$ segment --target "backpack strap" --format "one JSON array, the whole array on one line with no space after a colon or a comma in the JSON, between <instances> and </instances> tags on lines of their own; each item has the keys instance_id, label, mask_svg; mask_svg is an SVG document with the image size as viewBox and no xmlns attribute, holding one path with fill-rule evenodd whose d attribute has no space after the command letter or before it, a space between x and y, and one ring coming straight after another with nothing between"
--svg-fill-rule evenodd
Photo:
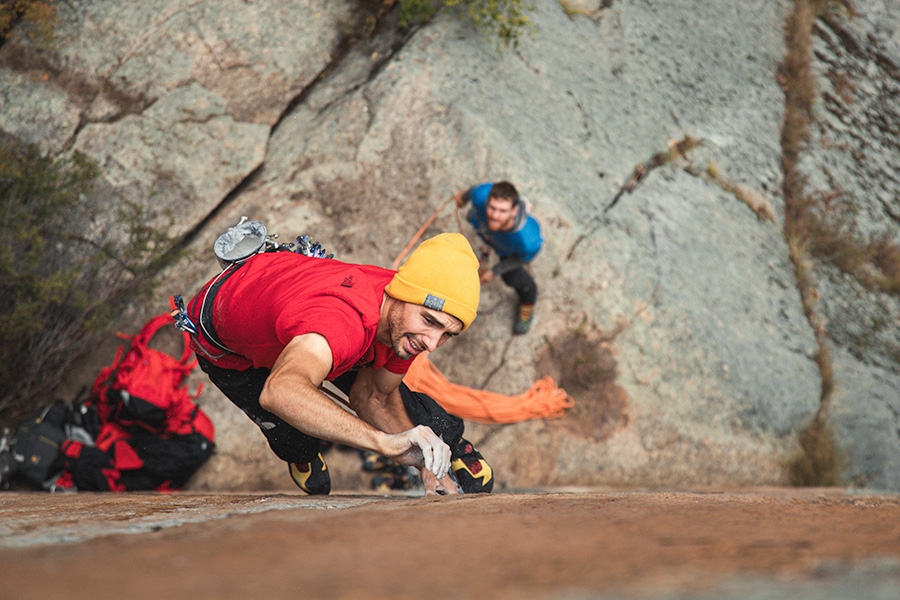
<instances>
[{"instance_id":1,"label":"backpack strap","mask_svg":"<svg viewBox=\"0 0 900 600\"><path fill-rule=\"evenodd\" d=\"M133 339L133 345L140 345L147 346L152 338L163 326L174 325L175 320L171 313L167 312L152 318ZM189 362L192 352L190 348L190 335L182 330L183 348L182 356L177 360L180 364L185 365Z\"/></svg>"}]
</instances>

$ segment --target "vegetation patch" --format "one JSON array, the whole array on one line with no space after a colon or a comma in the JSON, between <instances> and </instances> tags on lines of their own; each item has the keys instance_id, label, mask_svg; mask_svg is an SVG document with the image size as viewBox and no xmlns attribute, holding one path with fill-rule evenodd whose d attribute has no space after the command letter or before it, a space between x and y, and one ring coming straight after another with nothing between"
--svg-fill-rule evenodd
<instances>
[{"instance_id":1,"label":"vegetation patch","mask_svg":"<svg viewBox=\"0 0 900 600\"><path fill-rule=\"evenodd\" d=\"M401 26L408 27L426 22L433 17L442 6L453 7L459 6L476 26L485 30L494 37L505 47L517 47L523 36L528 35L533 37L537 31L528 14L535 7L524 0L398 0L398 18Z\"/></svg>"},{"instance_id":2,"label":"vegetation patch","mask_svg":"<svg viewBox=\"0 0 900 600\"><path fill-rule=\"evenodd\" d=\"M570 17L577 15L584 16L595 20L599 18L604 10L611 8L616 0L601 0L595 4L592 8L587 8L571 0L559 0L559 3L564 12Z\"/></svg>"},{"instance_id":3,"label":"vegetation patch","mask_svg":"<svg viewBox=\"0 0 900 600\"><path fill-rule=\"evenodd\" d=\"M836 445L833 430L828 423L817 415L813 422L799 436L800 451L787 465L789 481L795 486L817 487L822 486L834 486L840 483L841 473L845 462Z\"/></svg>"},{"instance_id":4,"label":"vegetation patch","mask_svg":"<svg viewBox=\"0 0 900 600\"><path fill-rule=\"evenodd\" d=\"M858 233L851 206L843 201L841 191L814 194L807 191L807 181L798 168L799 160L811 141L810 127L814 121L814 103L818 95L817 82L812 66L813 29L817 18L832 19L856 13L850 0L795 0L793 10L785 25L786 55L779 72L779 79L785 94L785 112L781 138L785 207L784 234L796 274L804 312L813 329L817 344L815 359L821 375L820 407L812 422L799 436L800 451L787 462L788 475L793 485L810 486L838 485L843 464L829 420L835 381L824 319L818 313L818 294L813 274L814 260L827 261L855 277L866 286L893 293L900 289L900 248L886 235L866 241Z\"/></svg>"},{"instance_id":5,"label":"vegetation patch","mask_svg":"<svg viewBox=\"0 0 900 600\"><path fill-rule=\"evenodd\" d=\"M749 207L756 215L760 221L776 222L775 209L766 197L760 193L745 186L739 184L726 177L711 160L704 171L703 176L734 196Z\"/></svg>"},{"instance_id":6,"label":"vegetation patch","mask_svg":"<svg viewBox=\"0 0 900 600\"><path fill-rule=\"evenodd\" d=\"M30 37L46 45L52 43L57 16L56 10L52 2L44 0L13 0L0 3L0 43L4 42L15 25L21 21L26 34Z\"/></svg>"},{"instance_id":7,"label":"vegetation patch","mask_svg":"<svg viewBox=\"0 0 900 600\"><path fill-rule=\"evenodd\" d=\"M8 137L0 140L0 212L4 225L0 234L0 416L0 425L10 426L51 399L50 395L70 366L90 348L97 333L109 326L128 304L150 289L151 276L176 255L166 233L147 225L153 217L138 205L124 204L117 209L114 231L98 231L101 222L89 207L98 172L97 165L79 152L58 160L44 155L36 145L21 145Z\"/></svg>"}]
</instances>

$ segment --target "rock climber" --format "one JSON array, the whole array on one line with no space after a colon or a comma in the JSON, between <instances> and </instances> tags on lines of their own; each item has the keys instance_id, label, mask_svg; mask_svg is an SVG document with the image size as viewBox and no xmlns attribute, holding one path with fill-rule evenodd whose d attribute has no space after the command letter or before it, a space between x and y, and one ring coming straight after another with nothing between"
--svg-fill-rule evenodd
<instances>
[{"instance_id":1,"label":"rock climber","mask_svg":"<svg viewBox=\"0 0 900 600\"><path fill-rule=\"evenodd\" d=\"M200 366L213 383L260 427L274 453L287 463L293 481L308 494L329 494L331 478L321 452L324 440L378 453L401 465L418 467L427 493L490 492L493 485L492 471L477 450L462 437L464 424L428 396L412 391L401 381L413 359L422 352L432 352L467 328L475 318L479 301L478 259L463 235L449 232L422 242L397 271L282 251L261 252L230 266L206 284L188 304L184 316L197 326L191 342ZM346 394L347 411L323 393L321 385L328 380Z\"/></svg>"}]
</instances>

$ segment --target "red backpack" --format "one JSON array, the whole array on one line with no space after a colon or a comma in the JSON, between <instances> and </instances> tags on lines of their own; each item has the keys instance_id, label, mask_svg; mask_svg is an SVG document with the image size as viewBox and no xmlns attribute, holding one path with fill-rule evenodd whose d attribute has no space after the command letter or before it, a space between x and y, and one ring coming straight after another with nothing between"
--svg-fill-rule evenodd
<instances>
[{"instance_id":1,"label":"red backpack","mask_svg":"<svg viewBox=\"0 0 900 600\"><path fill-rule=\"evenodd\" d=\"M197 363L191 359L188 333L183 334L184 350L179 358L148 346L152 338L163 326L174 325L174 317L166 313L153 318L134 336L118 334L131 342L127 347L120 347L112 363L102 369L93 384L91 398L85 401L78 399L71 404L59 400L19 426L8 440L16 471L12 474L31 484L50 490L119 491L159 490L164 491L181 489L214 452L214 428L210 419L194 402L202 389L191 395L185 381Z\"/></svg>"},{"instance_id":2,"label":"red backpack","mask_svg":"<svg viewBox=\"0 0 900 600\"><path fill-rule=\"evenodd\" d=\"M161 327L175 324L171 314L165 313L152 318L135 336L119 334L122 338L131 340L128 349L120 347L113 362L101 370L92 387L92 396L97 403L98 416L103 423L115 423L133 433L173 434L180 435L199 433L211 441L215 435L211 420L193 403L202 390L202 384L194 395L187 391L186 379L196 365L196 360L191 358L188 334L183 332L184 350L179 359L147 345Z\"/></svg>"},{"instance_id":3,"label":"red backpack","mask_svg":"<svg viewBox=\"0 0 900 600\"><path fill-rule=\"evenodd\" d=\"M155 333L164 326L174 325L174 317L167 313L151 318L136 336L118 335L131 341L128 348L120 347L112 364L102 369L92 387L92 397L88 404L95 408L100 427L92 444L74 439L66 439L61 446L61 473L50 488L104 491L179 490L214 451L214 427L210 419L193 401L200 393L202 385L193 396L187 390L186 379L196 365L196 360L192 360L188 333L183 333L184 351L178 359L148 345Z\"/></svg>"}]
</instances>

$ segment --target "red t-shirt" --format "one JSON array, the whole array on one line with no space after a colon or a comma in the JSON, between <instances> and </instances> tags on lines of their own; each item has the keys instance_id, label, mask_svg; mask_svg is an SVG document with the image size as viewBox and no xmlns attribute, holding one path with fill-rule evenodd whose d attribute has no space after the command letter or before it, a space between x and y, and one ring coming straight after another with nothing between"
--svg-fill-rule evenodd
<instances>
[{"instance_id":1,"label":"red t-shirt","mask_svg":"<svg viewBox=\"0 0 900 600\"><path fill-rule=\"evenodd\" d=\"M396 272L375 266L344 263L333 259L311 258L291 252L273 252L253 256L224 282L215 296L212 315L214 329L220 339L234 354L224 353L195 336L193 344L201 344L200 354L222 368L241 370L251 367L271 368L285 347L295 336L316 332L326 338L333 355L333 365L327 379L332 379L355 367L385 368L396 374L405 374L412 361L400 359L393 350L375 339L384 289ZM188 313L197 316L202 293L190 301Z\"/></svg>"}]
</instances>

